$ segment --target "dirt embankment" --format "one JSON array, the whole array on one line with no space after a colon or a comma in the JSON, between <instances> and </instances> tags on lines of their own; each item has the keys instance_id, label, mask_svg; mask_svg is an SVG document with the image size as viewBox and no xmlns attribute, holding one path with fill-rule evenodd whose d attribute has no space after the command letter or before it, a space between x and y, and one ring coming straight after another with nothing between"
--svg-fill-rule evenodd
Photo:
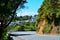
<instances>
[{"instance_id":1,"label":"dirt embankment","mask_svg":"<svg viewBox=\"0 0 60 40\"><path fill-rule=\"evenodd\" d=\"M36 31L37 34L45 34L43 31L44 26L47 26L46 21L44 20L43 21L39 21L41 22L39 23ZM50 33L48 34L55 35L57 34L57 28L53 26L53 27ZM46 28L47 28L48 27L46 27Z\"/></svg>"}]
</instances>

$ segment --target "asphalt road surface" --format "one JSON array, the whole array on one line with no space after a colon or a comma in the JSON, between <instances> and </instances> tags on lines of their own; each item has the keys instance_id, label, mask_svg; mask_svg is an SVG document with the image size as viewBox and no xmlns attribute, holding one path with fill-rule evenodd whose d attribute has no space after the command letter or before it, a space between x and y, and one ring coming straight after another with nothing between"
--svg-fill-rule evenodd
<instances>
[{"instance_id":1,"label":"asphalt road surface","mask_svg":"<svg viewBox=\"0 0 60 40\"><path fill-rule=\"evenodd\" d=\"M60 40L60 36L56 36L48 35L43 35L39 34L41 35L34 33L36 32L13 32L9 35L11 35L10 38L11 36L13 40Z\"/></svg>"}]
</instances>

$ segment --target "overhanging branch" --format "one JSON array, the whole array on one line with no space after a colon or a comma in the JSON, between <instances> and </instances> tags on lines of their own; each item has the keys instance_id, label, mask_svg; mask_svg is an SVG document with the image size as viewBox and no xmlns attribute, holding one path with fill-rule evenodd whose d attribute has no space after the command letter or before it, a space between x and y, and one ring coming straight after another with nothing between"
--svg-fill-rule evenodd
<instances>
[{"instance_id":1,"label":"overhanging branch","mask_svg":"<svg viewBox=\"0 0 60 40\"><path fill-rule=\"evenodd\" d=\"M20 1L11 9L15 10L13 11L13 15L10 21L6 24L4 28L5 28L11 23L13 19L17 9L20 4L21 4L22 0L18 0Z\"/></svg>"}]
</instances>

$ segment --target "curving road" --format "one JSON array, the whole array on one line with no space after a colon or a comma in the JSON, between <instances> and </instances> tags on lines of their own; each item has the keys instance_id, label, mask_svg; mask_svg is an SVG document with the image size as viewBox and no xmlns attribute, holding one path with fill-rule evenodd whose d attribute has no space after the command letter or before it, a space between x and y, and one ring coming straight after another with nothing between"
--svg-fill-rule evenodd
<instances>
[{"instance_id":1,"label":"curving road","mask_svg":"<svg viewBox=\"0 0 60 40\"><path fill-rule=\"evenodd\" d=\"M14 38L12 39L15 40L60 40L60 36L56 36L48 35L39 35L34 32L12 32L10 37Z\"/></svg>"}]
</instances>

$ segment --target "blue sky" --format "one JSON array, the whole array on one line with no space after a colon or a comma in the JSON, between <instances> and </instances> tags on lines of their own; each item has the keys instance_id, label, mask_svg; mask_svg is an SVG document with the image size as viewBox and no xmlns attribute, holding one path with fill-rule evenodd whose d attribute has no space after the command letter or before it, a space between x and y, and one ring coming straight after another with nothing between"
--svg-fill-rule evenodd
<instances>
[{"instance_id":1,"label":"blue sky","mask_svg":"<svg viewBox=\"0 0 60 40\"><path fill-rule=\"evenodd\" d=\"M30 15L28 16L32 15L32 16L39 13L37 13L37 12L40 7L41 7L43 0L27 0L28 3L25 4L26 8L22 9L16 11L18 16L19 16Z\"/></svg>"}]
</instances>

